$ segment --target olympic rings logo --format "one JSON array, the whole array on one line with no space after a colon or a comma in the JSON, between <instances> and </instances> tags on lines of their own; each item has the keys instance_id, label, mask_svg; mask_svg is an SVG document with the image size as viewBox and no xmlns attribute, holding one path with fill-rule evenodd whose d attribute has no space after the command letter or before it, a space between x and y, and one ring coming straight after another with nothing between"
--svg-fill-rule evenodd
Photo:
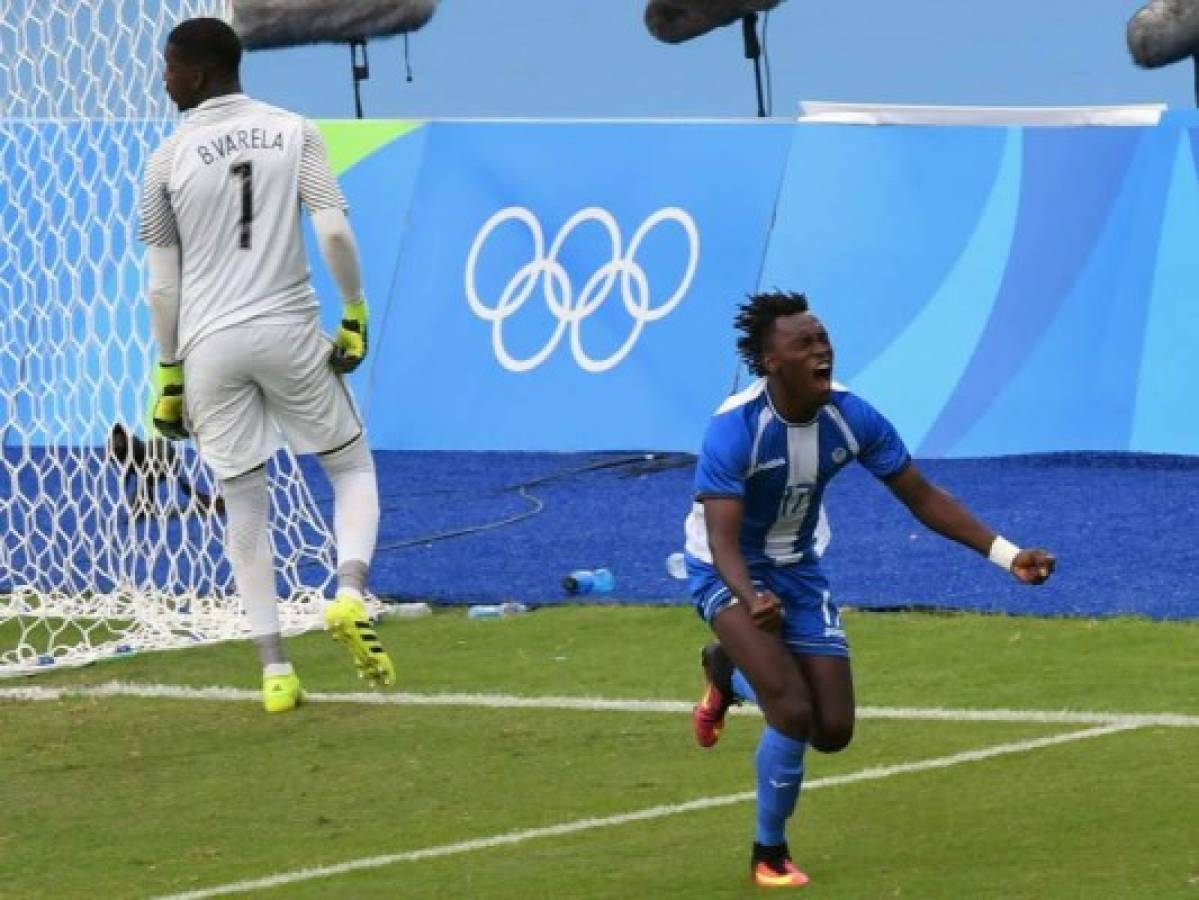
<instances>
[{"instance_id":1,"label":"olympic rings logo","mask_svg":"<svg viewBox=\"0 0 1199 900\"><path fill-rule=\"evenodd\" d=\"M470 247L465 270L465 291L472 312L481 319L492 323L492 344L497 361L510 372L525 372L536 368L552 354L568 329L572 352L579 367L592 374L612 369L628 356L646 325L667 316L683 299L692 282L699 259L699 232L689 214L678 207L666 207L650 215L635 231L626 250L614 216L603 208L589 207L579 210L563 225L546 251L544 234L539 220L528 208L512 206L493 214L481 228ZM495 230L511 220L525 225L533 240L533 258L514 273L493 306L481 301L476 283L476 269L481 249ZM687 266L675 290L660 305L652 306L648 277L635 258L644 240L654 228L670 221L680 226L688 242ZM503 339L503 326L532 296L539 284L547 308L558 322L545 345L530 357L518 358L509 353ZM618 283L622 302L634 325L622 345L605 358L594 358L584 349L581 337L582 323L602 306ZM606 231L611 248L611 258L588 276L577 296L569 273L557 259L564 244L580 225L595 221Z\"/></svg>"}]
</instances>

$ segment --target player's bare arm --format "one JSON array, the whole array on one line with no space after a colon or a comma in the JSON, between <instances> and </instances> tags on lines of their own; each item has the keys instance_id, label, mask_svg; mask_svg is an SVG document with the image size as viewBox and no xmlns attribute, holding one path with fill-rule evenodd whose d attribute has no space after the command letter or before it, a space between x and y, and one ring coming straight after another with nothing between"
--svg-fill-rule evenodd
<instances>
[{"instance_id":1,"label":"player's bare arm","mask_svg":"<svg viewBox=\"0 0 1199 900\"><path fill-rule=\"evenodd\" d=\"M886 481L888 488L912 513L923 524L940 535L963 544L1001 564L1017 579L1028 584L1042 584L1052 575L1056 564L1056 558L1047 550L1036 548L1019 550L997 535L981 522L961 503L949 493L926 479L914 463L909 463L904 469Z\"/></svg>"},{"instance_id":2,"label":"player's bare arm","mask_svg":"<svg viewBox=\"0 0 1199 900\"><path fill-rule=\"evenodd\" d=\"M722 579L732 593L743 603L758 627L771 632L778 630L781 624L782 602L770 591L758 592L751 579L739 542L743 510L743 502L737 497L706 497L703 502L709 542L714 564Z\"/></svg>"}]
</instances>

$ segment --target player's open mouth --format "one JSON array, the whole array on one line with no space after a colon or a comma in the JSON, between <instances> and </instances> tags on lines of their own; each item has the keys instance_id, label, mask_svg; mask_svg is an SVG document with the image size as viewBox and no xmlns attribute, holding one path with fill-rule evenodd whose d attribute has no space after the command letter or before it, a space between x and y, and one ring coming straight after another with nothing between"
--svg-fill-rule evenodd
<instances>
[{"instance_id":1,"label":"player's open mouth","mask_svg":"<svg viewBox=\"0 0 1199 900\"><path fill-rule=\"evenodd\" d=\"M813 371L814 374L817 380L831 381L832 371L832 364L828 364L818 365Z\"/></svg>"}]
</instances>

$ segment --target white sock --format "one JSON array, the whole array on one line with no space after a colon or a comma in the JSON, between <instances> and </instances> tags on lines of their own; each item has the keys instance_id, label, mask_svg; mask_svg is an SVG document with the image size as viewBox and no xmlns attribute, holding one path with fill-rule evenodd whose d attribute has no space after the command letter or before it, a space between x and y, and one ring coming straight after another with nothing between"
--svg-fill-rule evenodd
<instances>
[{"instance_id":1,"label":"white sock","mask_svg":"<svg viewBox=\"0 0 1199 900\"><path fill-rule=\"evenodd\" d=\"M365 589L365 576L375 549L380 514L374 462L363 434L348 446L336 452L317 457L334 490L335 504L334 524L340 593L355 589L360 596Z\"/></svg>"},{"instance_id":2,"label":"white sock","mask_svg":"<svg viewBox=\"0 0 1199 900\"><path fill-rule=\"evenodd\" d=\"M226 508L226 550L249 623L252 636L257 638L278 634L280 630L275 585L275 577L269 527L269 501L265 471L260 469L222 482L221 486ZM276 659L265 659L264 663L278 663Z\"/></svg>"},{"instance_id":3,"label":"white sock","mask_svg":"<svg viewBox=\"0 0 1199 900\"><path fill-rule=\"evenodd\" d=\"M293 674L294 670L292 664L288 662L286 663L275 663L264 666L263 671L264 677L273 677L289 675Z\"/></svg>"}]
</instances>

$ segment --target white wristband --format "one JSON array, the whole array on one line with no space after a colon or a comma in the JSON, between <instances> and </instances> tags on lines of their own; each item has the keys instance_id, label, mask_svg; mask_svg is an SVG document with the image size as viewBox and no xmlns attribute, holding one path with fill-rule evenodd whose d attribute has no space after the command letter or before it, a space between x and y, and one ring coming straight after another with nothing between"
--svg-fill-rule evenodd
<instances>
[{"instance_id":1,"label":"white wristband","mask_svg":"<svg viewBox=\"0 0 1199 900\"><path fill-rule=\"evenodd\" d=\"M1021 552L1019 548L1003 537L998 535L994 539L988 555L991 561L1006 571L1010 572L1016 556Z\"/></svg>"}]
</instances>

